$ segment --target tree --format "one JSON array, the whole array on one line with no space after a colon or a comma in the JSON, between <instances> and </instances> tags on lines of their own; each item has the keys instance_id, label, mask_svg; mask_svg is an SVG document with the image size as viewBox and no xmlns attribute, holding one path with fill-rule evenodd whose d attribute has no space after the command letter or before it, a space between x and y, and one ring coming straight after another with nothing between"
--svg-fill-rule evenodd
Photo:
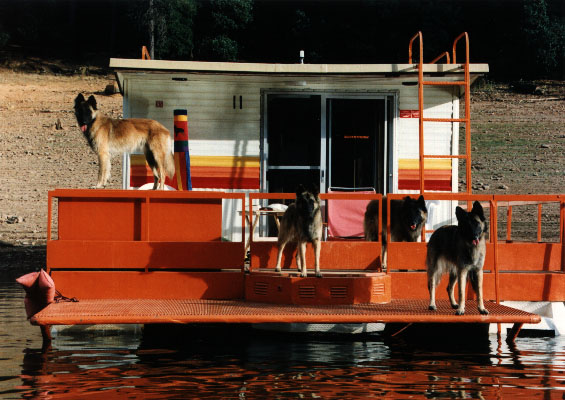
<instances>
[{"instance_id":1,"label":"tree","mask_svg":"<svg viewBox=\"0 0 565 400\"><path fill-rule=\"evenodd\" d=\"M150 50L152 58L163 59L182 60L191 59L194 50L193 29L194 21L197 11L197 7L196 0L147 0L136 4L131 13L134 23L141 26L145 34L148 39L146 43L150 43Z\"/></svg>"},{"instance_id":2,"label":"tree","mask_svg":"<svg viewBox=\"0 0 565 400\"><path fill-rule=\"evenodd\" d=\"M540 73L547 77L556 69L565 54L565 24L549 17L547 7L546 0L526 0L524 3L524 32L526 41L533 53L535 58L535 62L532 73L534 76Z\"/></svg>"},{"instance_id":3,"label":"tree","mask_svg":"<svg viewBox=\"0 0 565 400\"><path fill-rule=\"evenodd\" d=\"M199 25L197 30L201 35L198 45L197 54L199 58L214 61L237 61L241 50L241 32L249 25L253 18L253 0L201 0L198 15Z\"/></svg>"}]
</instances>

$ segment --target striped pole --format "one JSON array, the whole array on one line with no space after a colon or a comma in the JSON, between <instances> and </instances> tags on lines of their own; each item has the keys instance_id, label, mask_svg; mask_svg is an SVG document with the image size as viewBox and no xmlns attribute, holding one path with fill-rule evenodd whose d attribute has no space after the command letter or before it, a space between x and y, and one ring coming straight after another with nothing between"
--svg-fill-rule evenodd
<instances>
[{"instance_id":1,"label":"striped pole","mask_svg":"<svg viewBox=\"0 0 565 400\"><path fill-rule=\"evenodd\" d=\"M192 187L190 171L190 161L188 143L188 124L187 109L176 109L174 112L174 154L177 190L192 190Z\"/></svg>"}]
</instances>

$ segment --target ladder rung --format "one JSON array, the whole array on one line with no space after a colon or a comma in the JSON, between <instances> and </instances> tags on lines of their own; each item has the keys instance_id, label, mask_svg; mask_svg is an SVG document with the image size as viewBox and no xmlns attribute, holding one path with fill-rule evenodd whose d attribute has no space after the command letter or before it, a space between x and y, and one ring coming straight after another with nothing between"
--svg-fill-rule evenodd
<instances>
[{"instance_id":1,"label":"ladder rung","mask_svg":"<svg viewBox=\"0 0 565 400\"><path fill-rule=\"evenodd\" d=\"M441 86L463 86L467 84L466 81L422 81L423 86L424 85Z\"/></svg>"},{"instance_id":2,"label":"ladder rung","mask_svg":"<svg viewBox=\"0 0 565 400\"><path fill-rule=\"evenodd\" d=\"M468 121L467 119L463 119L447 118L423 118L423 121L426 122L456 122L467 123Z\"/></svg>"},{"instance_id":3,"label":"ladder rung","mask_svg":"<svg viewBox=\"0 0 565 400\"><path fill-rule=\"evenodd\" d=\"M427 158L434 159L432 158L441 159L446 158L457 159L461 159L468 158L468 156L466 155L423 155L423 158Z\"/></svg>"}]
</instances>

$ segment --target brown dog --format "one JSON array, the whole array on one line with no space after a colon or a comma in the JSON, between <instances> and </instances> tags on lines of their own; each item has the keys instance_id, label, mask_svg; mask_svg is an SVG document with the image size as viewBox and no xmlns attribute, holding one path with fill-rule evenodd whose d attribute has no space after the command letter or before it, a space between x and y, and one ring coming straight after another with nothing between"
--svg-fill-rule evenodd
<instances>
[{"instance_id":1,"label":"brown dog","mask_svg":"<svg viewBox=\"0 0 565 400\"><path fill-rule=\"evenodd\" d=\"M281 261L283 249L288 242L297 242L297 254L296 259L297 265L302 277L307 277L307 269L305 260L306 246L308 242L312 243L315 253L315 273L317 277L321 277L320 266L319 262L320 256L320 243L322 235L322 220L319 197L317 192L307 191L301 184L297 189L295 203L290 204L282 217L278 238L278 246L277 262L275 272L281 272Z\"/></svg>"},{"instance_id":2,"label":"brown dog","mask_svg":"<svg viewBox=\"0 0 565 400\"><path fill-rule=\"evenodd\" d=\"M171 145L172 140L169 132L163 125L156 121L148 119L115 119L107 117L98 111L95 97L91 95L86 101L83 95L79 94L75 99L74 109L76 118L81 130L93 151L97 153L99 161L99 170L96 188L104 188L110 176L110 156L114 153L132 152L143 148L148 163L152 170L154 177L154 184L153 189L164 189L165 181L165 175L172 178L175 171Z\"/></svg>"}]
</instances>

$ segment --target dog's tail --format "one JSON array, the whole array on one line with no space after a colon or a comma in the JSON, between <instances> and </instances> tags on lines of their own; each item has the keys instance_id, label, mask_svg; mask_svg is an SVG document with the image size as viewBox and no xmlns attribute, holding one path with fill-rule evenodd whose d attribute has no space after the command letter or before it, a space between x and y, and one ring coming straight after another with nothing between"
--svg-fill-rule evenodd
<instances>
[{"instance_id":1,"label":"dog's tail","mask_svg":"<svg viewBox=\"0 0 565 400\"><path fill-rule=\"evenodd\" d=\"M166 175L171 179L173 179L175 172L175 167L174 156L172 152L171 151L167 151L164 162L164 166Z\"/></svg>"}]
</instances>

